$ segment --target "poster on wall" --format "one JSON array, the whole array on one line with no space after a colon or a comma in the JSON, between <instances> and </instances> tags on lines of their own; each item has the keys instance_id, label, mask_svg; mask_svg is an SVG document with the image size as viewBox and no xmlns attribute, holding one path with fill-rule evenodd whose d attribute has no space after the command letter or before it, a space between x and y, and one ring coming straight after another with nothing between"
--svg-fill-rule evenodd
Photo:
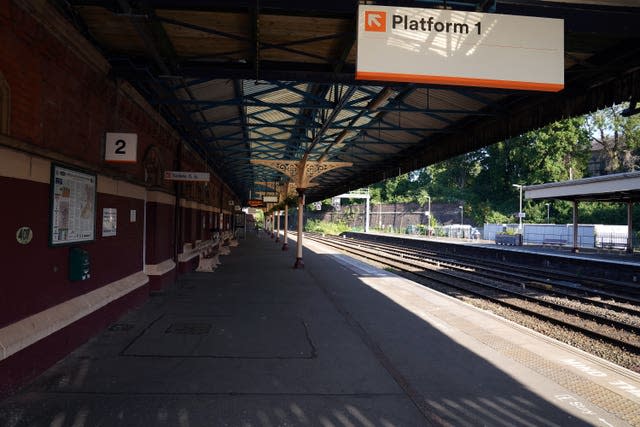
<instances>
[{"instance_id":1,"label":"poster on wall","mask_svg":"<svg viewBox=\"0 0 640 427\"><path fill-rule=\"evenodd\" d=\"M51 246L62 245L95 240L96 194L97 175L57 164L52 164L51 174L50 217L50 229L49 242Z\"/></svg>"},{"instance_id":2,"label":"poster on wall","mask_svg":"<svg viewBox=\"0 0 640 427\"><path fill-rule=\"evenodd\" d=\"M117 232L117 208L103 208L102 233L102 237L116 236Z\"/></svg>"}]
</instances>

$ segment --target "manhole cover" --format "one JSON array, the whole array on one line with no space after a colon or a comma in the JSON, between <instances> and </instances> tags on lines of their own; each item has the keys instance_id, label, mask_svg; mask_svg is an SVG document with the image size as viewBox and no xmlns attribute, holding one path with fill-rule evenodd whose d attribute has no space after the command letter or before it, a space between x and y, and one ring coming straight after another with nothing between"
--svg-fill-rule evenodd
<instances>
[{"instance_id":1,"label":"manhole cover","mask_svg":"<svg viewBox=\"0 0 640 427\"><path fill-rule=\"evenodd\" d=\"M211 324L207 323L173 323L164 333L171 334L196 335L208 334L211 329Z\"/></svg>"},{"instance_id":2,"label":"manhole cover","mask_svg":"<svg viewBox=\"0 0 640 427\"><path fill-rule=\"evenodd\" d=\"M110 332L111 331L126 331L130 330L134 328L134 324L117 323L108 328Z\"/></svg>"}]
</instances>

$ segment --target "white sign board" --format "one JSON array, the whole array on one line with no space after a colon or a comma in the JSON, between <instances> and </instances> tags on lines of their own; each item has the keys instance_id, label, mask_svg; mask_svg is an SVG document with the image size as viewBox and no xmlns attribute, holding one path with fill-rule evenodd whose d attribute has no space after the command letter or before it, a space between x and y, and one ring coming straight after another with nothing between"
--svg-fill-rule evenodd
<instances>
[{"instance_id":1,"label":"white sign board","mask_svg":"<svg viewBox=\"0 0 640 427\"><path fill-rule=\"evenodd\" d=\"M116 236L117 232L117 208L103 208L102 237Z\"/></svg>"},{"instance_id":2,"label":"white sign board","mask_svg":"<svg viewBox=\"0 0 640 427\"><path fill-rule=\"evenodd\" d=\"M278 201L278 197L276 196L263 196L263 202L268 203L277 203Z\"/></svg>"},{"instance_id":3,"label":"white sign board","mask_svg":"<svg viewBox=\"0 0 640 427\"><path fill-rule=\"evenodd\" d=\"M558 91L564 89L564 20L555 19L434 9L360 5L358 15L358 41L356 78L362 80L409 82L546 91Z\"/></svg>"},{"instance_id":4,"label":"white sign board","mask_svg":"<svg viewBox=\"0 0 640 427\"><path fill-rule=\"evenodd\" d=\"M164 180L179 181L187 181L206 182L210 182L210 173L206 172L195 172L173 171L165 171L164 176Z\"/></svg>"},{"instance_id":5,"label":"white sign board","mask_svg":"<svg viewBox=\"0 0 640 427\"><path fill-rule=\"evenodd\" d=\"M105 161L111 163L136 163L137 159L137 133L117 133L107 132L105 140Z\"/></svg>"}]
</instances>

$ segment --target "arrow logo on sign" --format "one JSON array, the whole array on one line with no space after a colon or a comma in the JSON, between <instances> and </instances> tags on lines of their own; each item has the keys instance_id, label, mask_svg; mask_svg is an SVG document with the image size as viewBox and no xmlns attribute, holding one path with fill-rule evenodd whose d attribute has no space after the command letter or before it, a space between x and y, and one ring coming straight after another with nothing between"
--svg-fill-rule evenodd
<instances>
[{"instance_id":1,"label":"arrow logo on sign","mask_svg":"<svg viewBox=\"0 0 640 427\"><path fill-rule=\"evenodd\" d=\"M386 12L382 11L365 11L365 31L382 32L386 32Z\"/></svg>"},{"instance_id":2,"label":"arrow logo on sign","mask_svg":"<svg viewBox=\"0 0 640 427\"><path fill-rule=\"evenodd\" d=\"M373 26L380 27L381 25L379 20L380 16L381 15L372 13L367 16L368 26Z\"/></svg>"}]
</instances>

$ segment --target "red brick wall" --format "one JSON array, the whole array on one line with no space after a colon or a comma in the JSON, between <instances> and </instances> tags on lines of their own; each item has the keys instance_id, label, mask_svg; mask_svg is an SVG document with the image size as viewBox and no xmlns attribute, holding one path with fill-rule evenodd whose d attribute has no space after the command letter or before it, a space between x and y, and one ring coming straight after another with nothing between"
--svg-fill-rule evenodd
<instances>
[{"instance_id":1,"label":"red brick wall","mask_svg":"<svg viewBox=\"0 0 640 427\"><path fill-rule=\"evenodd\" d=\"M158 147L163 167L169 170L175 168L174 159L180 139L164 124L159 123L157 114L140 105L136 96L126 83L116 81L100 66L89 63L78 54L77 49L55 37L33 17L19 6L20 1L0 0L0 71L8 83L11 93L11 122L9 135L14 140L31 147L35 155L60 154L73 161L78 167L143 186L145 176L142 156L151 145ZM142 249L144 218L144 203L141 199L103 194L98 195L95 242L78 245L90 251L93 275L88 281L71 283L67 279L68 247L48 247L49 186L43 183L0 177L0 194L12 204L4 209L0 223L0 261L7 266L0 279L0 326L9 323L143 269ZM173 206L149 203L146 263L156 264L173 257L174 245ZM108 165L102 160L103 140L106 130L138 133L138 163L131 165ZM210 237L202 229L201 214L185 208L182 240L192 241ZM115 207L118 211L118 228L116 237L101 237L101 216L103 207ZM183 150L182 170L204 171L204 162L188 150ZM25 246L16 244L15 230L24 224L33 228L35 238L32 243ZM200 197L200 202L220 207L221 201L214 192L206 193L193 186L192 194L187 194L188 198ZM162 181L161 189L172 193L175 184ZM137 211L137 222L129 223L129 212L132 208ZM214 176L210 187L219 188L224 185ZM64 32L73 31L69 26Z\"/></svg>"},{"instance_id":2,"label":"red brick wall","mask_svg":"<svg viewBox=\"0 0 640 427\"><path fill-rule=\"evenodd\" d=\"M179 138L138 102L136 94L124 84L112 80L107 70L88 63L78 55L77 50L48 32L40 23L21 8L18 1L0 0L0 71L9 85L11 98L9 140L37 157L55 157L58 162L61 156L76 167L96 172L99 176L117 178L117 182L137 184L135 191L114 191L121 196L103 193L97 194L96 241L77 245L89 251L91 264L91 279L74 283L68 280L68 247L48 247L50 185L35 180L0 177L0 193L5 204L2 211L0 225L0 328L7 325L142 270L143 265L144 201L139 195L133 196L144 184L143 154L150 145L157 146L164 166L171 168ZM16 385L46 368L134 305L140 303L149 292L148 286L144 286L77 322L0 362L0 395L8 383ZM102 145L105 131L125 131L138 133L138 163L133 165L108 165L102 161ZM158 216L158 229L149 233L156 236L152 255L166 260L173 255L173 213L163 208ZM116 208L118 213L117 236L102 237L102 208ZM27 246L16 242L15 231L22 226L32 227L34 238ZM136 209L136 222L129 221L131 209ZM161 183L164 189L171 191L173 184Z\"/></svg>"},{"instance_id":3,"label":"red brick wall","mask_svg":"<svg viewBox=\"0 0 640 427\"><path fill-rule=\"evenodd\" d=\"M126 94L111 77L85 62L72 50L40 26L36 20L12 2L1 0L5 14L0 15L0 70L9 84L11 92L11 118L10 135L18 140L51 150L88 163L109 173L125 174L144 181L144 171L141 158L147 147L153 144L159 147L164 166L170 168L179 138L163 128ZM133 165L119 165L115 167L104 164L102 160L102 142L106 131L136 132L138 136L138 163ZM167 183L164 188L171 189L171 185Z\"/></svg>"}]
</instances>

